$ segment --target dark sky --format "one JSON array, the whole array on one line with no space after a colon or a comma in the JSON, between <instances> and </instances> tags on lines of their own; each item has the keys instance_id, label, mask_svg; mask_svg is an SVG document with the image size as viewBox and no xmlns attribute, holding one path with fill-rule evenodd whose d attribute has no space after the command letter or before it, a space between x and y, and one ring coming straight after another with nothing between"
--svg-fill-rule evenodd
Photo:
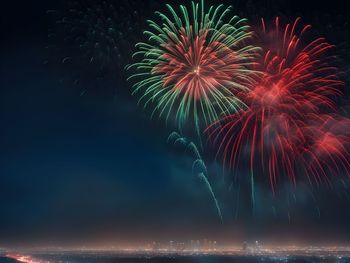
<instances>
[{"instance_id":1,"label":"dark sky","mask_svg":"<svg viewBox=\"0 0 350 263\"><path fill-rule=\"evenodd\" d=\"M275 201L267 188L258 189L258 210L253 217L244 189L237 211L236 189L230 190L222 181L220 166L214 162L212 156L208 153L210 178L223 210L224 223L220 222L211 199L206 189L191 173L191 156L179 147L173 147L165 142L172 128L166 127L162 121L149 118L148 112L137 106L137 99L130 95L131 84L126 82L121 70L116 78L109 75L91 77L77 66L70 68L55 62L55 57L62 58L65 48L60 51L44 48L50 44L48 33L55 25L47 14L47 10L65 10L65 2L34 1L7 1L2 4L1 26L0 99L0 245L10 245L16 242L30 243L35 241L60 242L73 241L85 243L92 240L137 241L208 238L241 242L246 239L260 239L268 241L282 239L287 242L298 240L350 243L349 235L350 205L346 191L317 189L313 198L301 191L296 194L300 200L290 207L290 219L283 205L290 200L284 196ZM282 0L242 1L231 2L227 0L222 2L235 4L240 13L252 18L262 15L269 17L275 14L291 17L302 15L308 23L319 20L314 29L322 32L342 47L348 40L349 25L348 12L345 3L337 0L331 2ZM153 8L161 4L144 2L149 9L141 11L152 16ZM134 39L142 38L140 32L135 32L135 37L125 38L132 48ZM271 201L281 208L275 217L271 212ZM282 194L289 191L287 186L281 186ZM80 81L78 85L73 83L77 75ZM256 15L249 6L259 11Z\"/></svg>"}]
</instances>

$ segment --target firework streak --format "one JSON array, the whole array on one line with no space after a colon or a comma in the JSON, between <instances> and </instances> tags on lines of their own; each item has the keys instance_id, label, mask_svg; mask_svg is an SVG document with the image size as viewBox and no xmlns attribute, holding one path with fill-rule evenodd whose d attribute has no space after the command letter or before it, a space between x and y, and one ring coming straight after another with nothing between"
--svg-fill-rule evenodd
<instances>
[{"instance_id":1,"label":"firework streak","mask_svg":"<svg viewBox=\"0 0 350 263\"><path fill-rule=\"evenodd\" d=\"M173 143L174 145L179 144L180 144L186 148L186 149L190 150L195 160L192 165L192 174L197 176L200 180L202 182L203 182L211 197L215 204L215 207L220 218L221 222L223 222L223 219L221 210L218 201L211 185L207 177L207 172L208 174L207 168L200 154L198 149L195 144L187 139L176 132L172 132L169 136L167 141L169 142L167 143Z\"/></svg>"}]
</instances>

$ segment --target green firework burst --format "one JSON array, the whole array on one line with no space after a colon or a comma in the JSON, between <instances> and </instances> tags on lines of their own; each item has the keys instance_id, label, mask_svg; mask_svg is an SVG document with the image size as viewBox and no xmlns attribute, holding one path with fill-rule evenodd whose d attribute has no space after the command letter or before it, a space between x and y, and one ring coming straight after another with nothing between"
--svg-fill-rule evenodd
<instances>
[{"instance_id":1,"label":"green firework burst","mask_svg":"<svg viewBox=\"0 0 350 263\"><path fill-rule=\"evenodd\" d=\"M220 5L216 7L211 6L207 12L204 9L204 0L200 4L192 2L192 6L189 10L185 6L181 6L179 15L172 6L167 5L170 15L156 12L163 23L159 24L153 21L148 21L151 31L144 31L149 40L145 43L136 44L138 51L134 53L134 58L141 59L126 68L135 70L129 79L135 79L133 94L139 94L139 102L146 108L149 104L152 108L152 116L156 114L160 117L164 117L166 121L173 120L181 131L186 122L194 126L198 134L202 125L207 125L218 119L223 114L228 114L237 111L246 106L236 97L236 93L247 90L251 82L254 71L250 69L258 48L248 44L253 35L245 19L229 15L231 8Z\"/></svg>"}]
</instances>

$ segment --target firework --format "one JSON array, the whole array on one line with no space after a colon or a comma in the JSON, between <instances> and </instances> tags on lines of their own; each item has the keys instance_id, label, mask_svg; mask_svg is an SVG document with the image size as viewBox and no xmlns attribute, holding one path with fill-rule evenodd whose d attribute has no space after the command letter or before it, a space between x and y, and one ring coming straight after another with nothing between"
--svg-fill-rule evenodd
<instances>
[{"instance_id":1,"label":"firework","mask_svg":"<svg viewBox=\"0 0 350 263\"><path fill-rule=\"evenodd\" d=\"M149 104L153 105L152 117L157 111L160 117L164 117L167 121L173 117L180 131L187 122L193 125L198 134L201 126L211 123L223 113L232 113L245 106L234 94L238 91L246 90L247 85L251 80L251 70L247 69L258 48L246 44L251 39L252 34L245 20L235 16L229 16L230 7L226 8L222 5L215 8L211 6L207 13L204 9L203 0L200 5L192 2L192 11L180 5L180 16L171 6L167 4L170 16L158 12L162 25L149 20L149 25L152 30L144 32L148 37L148 43L140 43L136 45L139 51L133 55L141 57L141 61L128 66L137 71L130 77L137 80L134 86L134 93L141 93L139 102L146 106Z\"/></svg>"},{"instance_id":2,"label":"firework","mask_svg":"<svg viewBox=\"0 0 350 263\"><path fill-rule=\"evenodd\" d=\"M312 177L318 181L327 180L326 170L334 172L333 166L349 168L345 137L340 136L330 129L328 123L330 119L326 112L336 112L334 97L340 95L338 88L342 83L338 80L335 67L329 65L332 61L332 57L328 54L333 47L322 38L306 41L304 35L311 29L310 25L300 26L300 17L296 21L281 28L278 17L271 31L262 19L262 31L258 34L262 48L262 56L258 66L259 74L249 92L240 94L240 97L249 109L223 118L209 127L206 132L218 147L218 153L222 154L224 162L232 169L237 168L238 163L248 165L251 176L252 193L254 190L254 178L256 173L268 175L269 182L274 191L280 177L285 175L296 185L297 176L306 174L308 178ZM345 121L340 124L345 126Z\"/></svg>"},{"instance_id":3,"label":"firework","mask_svg":"<svg viewBox=\"0 0 350 263\"><path fill-rule=\"evenodd\" d=\"M185 149L190 151L195 159L195 161L193 161L192 168L192 174L197 176L198 178L204 185L210 194L211 197L214 202L217 213L220 218L221 222L223 222L223 219L221 210L218 201L211 185L208 179L207 174L208 173L207 168L196 145L193 142L182 136L176 132L172 132L169 136L167 142L169 143L173 143L174 145L179 144L185 147Z\"/></svg>"},{"instance_id":4,"label":"firework","mask_svg":"<svg viewBox=\"0 0 350 263\"><path fill-rule=\"evenodd\" d=\"M332 114L326 114L324 115L315 115L313 119L309 125L304 127L302 131L306 140L301 152L301 159L304 163L305 173L308 177L310 183L315 182L318 184L324 181L329 182L329 175L339 175L343 173L349 176L350 158L349 150L350 136L350 121L349 119Z\"/></svg>"},{"instance_id":5,"label":"firework","mask_svg":"<svg viewBox=\"0 0 350 263\"><path fill-rule=\"evenodd\" d=\"M144 10L142 1L131 3L124 1L108 0L102 1L80 0L68 1L63 10L49 10L47 13L54 24L49 30L49 48L50 56L55 55L49 60L61 63L68 69L70 74L74 79L76 83L85 78L111 78L118 77L123 68L127 65L132 54L132 49L130 49L130 44L136 41L142 36L136 32L141 32L144 25Z\"/></svg>"}]
</instances>

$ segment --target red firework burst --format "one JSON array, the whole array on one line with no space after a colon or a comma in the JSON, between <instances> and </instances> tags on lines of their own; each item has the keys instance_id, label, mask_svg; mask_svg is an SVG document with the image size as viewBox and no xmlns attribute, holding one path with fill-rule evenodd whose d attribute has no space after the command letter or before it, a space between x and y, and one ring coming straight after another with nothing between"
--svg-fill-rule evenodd
<instances>
[{"instance_id":1,"label":"red firework burst","mask_svg":"<svg viewBox=\"0 0 350 263\"><path fill-rule=\"evenodd\" d=\"M300 18L281 28L277 16L273 30L267 29L262 18L262 29L258 36L261 41L262 55L258 68L261 73L252 86L250 91L240 93L238 97L248 105L248 109L226 117L210 126L206 131L209 136L218 146L218 152L223 155L224 163L228 164L230 168L236 168L242 156L248 156L250 171L257 170L261 173L267 173L273 190L280 175L286 174L292 182L296 183L297 174L302 174L302 171L316 179L327 178L326 171L335 172L331 165L348 167L346 146L347 142L344 137L332 132L328 124L330 116L323 113L336 111L334 97L341 94L337 87L343 83L337 79L336 68L329 65L332 57L326 54L334 47L326 42L324 38L319 38L305 43L303 36L312 27L309 25L299 27ZM321 149L326 153L321 155Z\"/></svg>"},{"instance_id":2,"label":"red firework burst","mask_svg":"<svg viewBox=\"0 0 350 263\"><path fill-rule=\"evenodd\" d=\"M306 140L301 149L300 159L303 164L305 174L307 175L310 182L314 181L318 184L324 179L329 183L328 175L338 175L344 172L349 176L350 158L349 148L350 142L350 121L349 119L332 114L324 114L322 115L315 115L313 119L308 126L303 127L303 133Z\"/></svg>"}]
</instances>

